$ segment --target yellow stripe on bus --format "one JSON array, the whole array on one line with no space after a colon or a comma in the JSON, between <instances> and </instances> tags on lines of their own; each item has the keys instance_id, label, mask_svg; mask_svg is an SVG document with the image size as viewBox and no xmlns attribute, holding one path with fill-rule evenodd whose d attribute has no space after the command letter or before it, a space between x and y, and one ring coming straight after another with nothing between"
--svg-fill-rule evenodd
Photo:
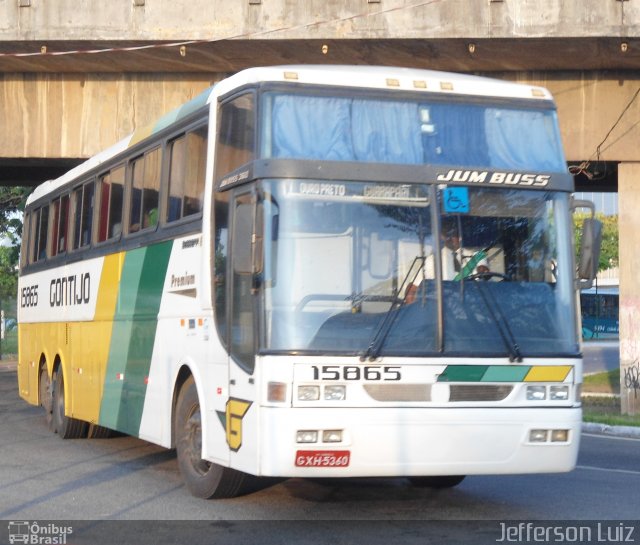
<instances>
[{"instance_id":1,"label":"yellow stripe on bus","mask_svg":"<svg viewBox=\"0 0 640 545\"><path fill-rule=\"evenodd\" d=\"M123 251L119 253L106 256L104 260L96 304L96 310L94 319L98 321L105 320L112 321L114 317L125 254ZM106 342L108 347L109 341Z\"/></svg>"},{"instance_id":2,"label":"yellow stripe on bus","mask_svg":"<svg viewBox=\"0 0 640 545\"><path fill-rule=\"evenodd\" d=\"M563 382L574 366L566 365L564 366L533 366L524 379L524 382Z\"/></svg>"},{"instance_id":3,"label":"yellow stripe on bus","mask_svg":"<svg viewBox=\"0 0 640 545\"><path fill-rule=\"evenodd\" d=\"M73 362L84 362L88 371L79 377L74 377L73 410L75 417L94 423L98 422L113 328L113 320L116 309L125 252L109 255L104 258L97 296L94 320L90 322L77 322L71 325L73 333Z\"/></svg>"}]
</instances>

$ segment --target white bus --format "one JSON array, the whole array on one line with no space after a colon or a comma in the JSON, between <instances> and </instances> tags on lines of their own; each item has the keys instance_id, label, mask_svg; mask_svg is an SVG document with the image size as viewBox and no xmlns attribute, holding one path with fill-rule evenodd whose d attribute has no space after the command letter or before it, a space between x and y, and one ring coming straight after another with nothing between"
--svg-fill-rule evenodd
<instances>
[{"instance_id":1,"label":"white bus","mask_svg":"<svg viewBox=\"0 0 640 545\"><path fill-rule=\"evenodd\" d=\"M553 99L543 88L446 73L383 67L290 66L248 69L224 80L174 112L34 191L27 203L19 285L19 390L25 401L42 406L52 429L62 437L103 437L113 429L176 450L188 490L200 497L229 497L247 492L259 477L408 477L415 485L454 486L466 475L570 471L576 463L581 423L580 390L582 374L570 203L573 181L566 168Z\"/></svg>"}]
</instances>

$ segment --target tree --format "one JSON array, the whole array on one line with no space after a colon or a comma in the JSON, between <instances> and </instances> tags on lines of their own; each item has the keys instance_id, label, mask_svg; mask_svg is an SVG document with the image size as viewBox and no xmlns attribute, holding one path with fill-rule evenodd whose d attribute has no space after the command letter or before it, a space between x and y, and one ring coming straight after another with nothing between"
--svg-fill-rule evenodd
<instances>
[{"instance_id":1,"label":"tree","mask_svg":"<svg viewBox=\"0 0 640 545\"><path fill-rule=\"evenodd\" d=\"M19 255L19 246L22 233L22 220L19 213L23 211L27 196L31 193L31 188L0 186L0 240L10 243L0 246L0 302L15 298L17 290L17 267Z\"/></svg>"},{"instance_id":2,"label":"tree","mask_svg":"<svg viewBox=\"0 0 640 545\"><path fill-rule=\"evenodd\" d=\"M602 271L610 268L617 267L619 263L618 244L618 216L614 215L606 216L598 212L595 217L603 223L602 240L598 271ZM574 233L576 244L576 252L579 252L580 244L581 227L584 219L591 216L588 214L574 214ZM578 253L575 258L578 259Z\"/></svg>"},{"instance_id":3,"label":"tree","mask_svg":"<svg viewBox=\"0 0 640 545\"><path fill-rule=\"evenodd\" d=\"M0 186L0 239L9 239L14 245L18 245L22 232L22 221L16 214L23 211L27 196L28 196L33 188L12 186Z\"/></svg>"},{"instance_id":4,"label":"tree","mask_svg":"<svg viewBox=\"0 0 640 545\"><path fill-rule=\"evenodd\" d=\"M16 267L18 259L18 246L9 247L5 246L0 246L0 303L15 298L17 291L17 269Z\"/></svg>"}]
</instances>

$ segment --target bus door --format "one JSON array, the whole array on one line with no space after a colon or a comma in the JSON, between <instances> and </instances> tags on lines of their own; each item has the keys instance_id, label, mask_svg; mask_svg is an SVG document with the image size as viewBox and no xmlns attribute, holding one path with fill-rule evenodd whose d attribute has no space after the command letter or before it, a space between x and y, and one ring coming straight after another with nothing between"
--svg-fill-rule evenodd
<instances>
[{"instance_id":1,"label":"bus door","mask_svg":"<svg viewBox=\"0 0 640 545\"><path fill-rule=\"evenodd\" d=\"M231 454L231 467L246 471L255 471L257 458L258 416L258 386L255 374L255 364L257 345L257 312L256 281L259 267L255 264L262 262L262 249L261 222L262 206L258 204L256 189L243 188L233 194L231 206L231 220L230 247L228 263L228 276L230 280L228 295L227 327L229 352L229 398L226 411L226 421L227 441Z\"/></svg>"}]
</instances>

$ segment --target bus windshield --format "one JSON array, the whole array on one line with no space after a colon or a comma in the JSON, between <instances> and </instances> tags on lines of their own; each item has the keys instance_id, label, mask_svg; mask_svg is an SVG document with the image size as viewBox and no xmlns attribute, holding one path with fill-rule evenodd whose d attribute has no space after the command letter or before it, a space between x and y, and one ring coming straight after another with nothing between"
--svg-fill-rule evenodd
<instances>
[{"instance_id":1,"label":"bus windshield","mask_svg":"<svg viewBox=\"0 0 640 545\"><path fill-rule=\"evenodd\" d=\"M540 191L397 184L272 179L260 182L264 215L264 260L263 274L262 351L366 355L373 340L385 330L374 355L505 355L513 359L536 355L574 355L578 352L571 248L567 236L570 219L566 194ZM450 210L452 194L465 203L464 212Z\"/></svg>"},{"instance_id":2,"label":"bus windshield","mask_svg":"<svg viewBox=\"0 0 640 545\"><path fill-rule=\"evenodd\" d=\"M460 167L567 172L555 110L546 105L524 106L492 102L458 102L454 97L425 99L423 95L413 100L384 97L356 96L344 97L270 92L263 95L263 112L261 156L267 158L308 159L414 165L418 164L453 165Z\"/></svg>"}]
</instances>

